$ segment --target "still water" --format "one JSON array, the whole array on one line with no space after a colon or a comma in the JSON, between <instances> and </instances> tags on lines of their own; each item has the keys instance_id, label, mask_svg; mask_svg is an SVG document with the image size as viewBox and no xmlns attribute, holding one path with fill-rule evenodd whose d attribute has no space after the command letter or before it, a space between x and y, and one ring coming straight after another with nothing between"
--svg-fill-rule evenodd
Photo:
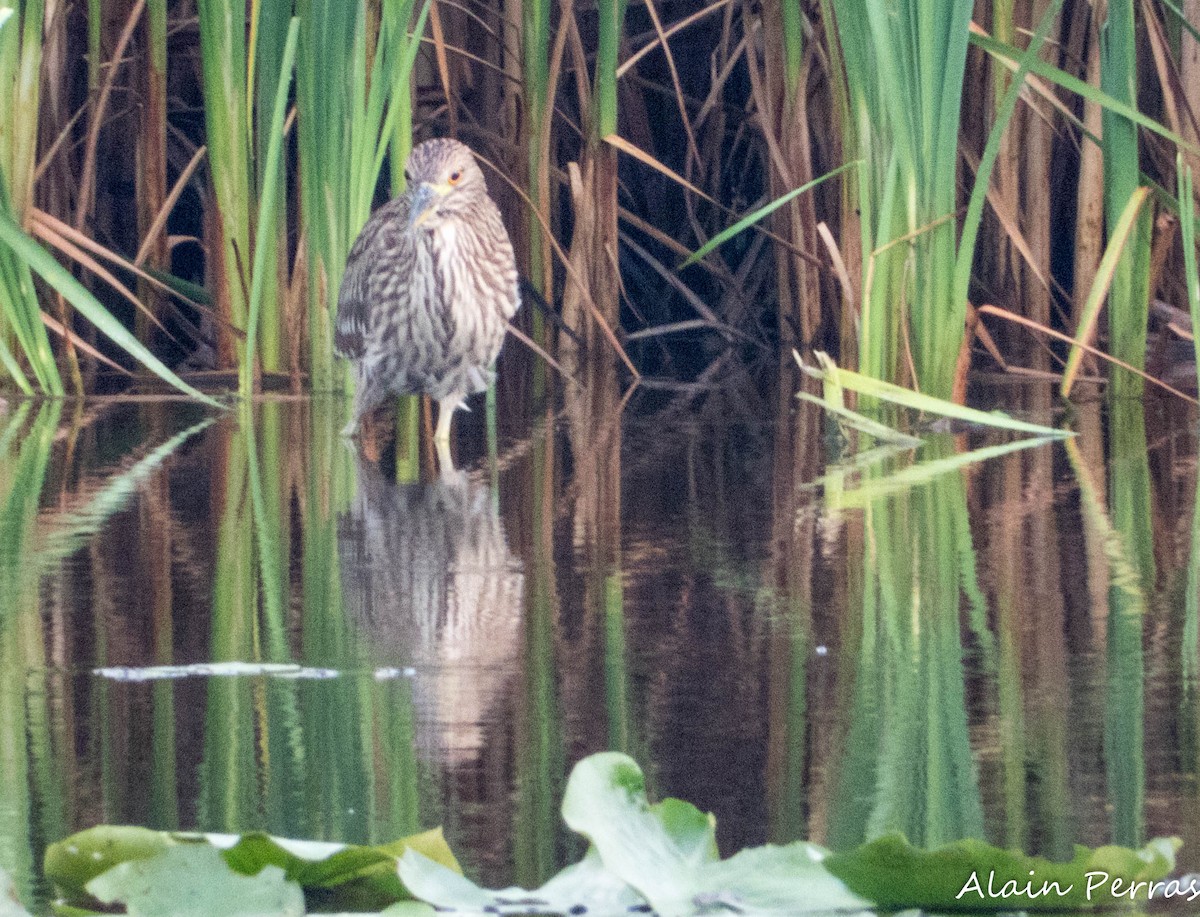
<instances>
[{"instance_id":1,"label":"still water","mask_svg":"<svg viewBox=\"0 0 1200 917\"><path fill-rule=\"evenodd\" d=\"M620 748L641 761L654 796L678 795L717 815L722 849L806 837L841 849L892 827L927 846L969 835L1059 858L1075 843L1137 843L1159 834L1183 837L1182 868L1200 869L1200 612L1197 607L1196 414L1173 405L1081 405L1068 420L1078 438L1002 453L1012 435L927 431L922 449L855 464L815 408L781 394L778 406L739 390L597 399L518 421L502 408L497 455L489 461L480 416L463 419L455 475L365 462L338 441L343 405L332 399L273 399L217 418L181 401L10 404L0 418L0 859L28 903L49 899L38 869L46 843L100 822L382 843L440 823L469 874L488 885L536 884L582 852L557 815L570 765L592 751ZM983 396L1052 423L1049 393L1024 387Z\"/></svg>"}]
</instances>

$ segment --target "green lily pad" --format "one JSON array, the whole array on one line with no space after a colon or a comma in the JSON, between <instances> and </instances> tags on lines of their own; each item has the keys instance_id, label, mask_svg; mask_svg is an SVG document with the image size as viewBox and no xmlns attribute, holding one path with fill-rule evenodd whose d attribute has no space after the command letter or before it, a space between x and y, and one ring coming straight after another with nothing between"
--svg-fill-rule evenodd
<instances>
[{"instance_id":1,"label":"green lily pad","mask_svg":"<svg viewBox=\"0 0 1200 917\"><path fill-rule=\"evenodd\" d=\"M100 826L79 833L48 847L44 869L67 905L93 909L96 901L87 893L88 882L120 864L149 859L177 846L199 845L219 849L228 865L242 875L255 875L268 865L280 869L287 879L302 887L310 905L325 910L353 910L376 911L412 897L401 883L396 867L399 856L411 848L450 870L462 872L439 828L374 848L278 838L257 832L235 835L160 832L125 826Z\"/></svg>"},{"instance_id":2,"label":"green lily pad","mask_svg":"<svg viewBox=\"0 0 1200 917\"><path fill-rule=\"evenodd\" d=\"M1094 849L1078 846L1071 862L1060 863L997 848L978 840L963 840L928 851L911 846L902 835L893 832L849 852L831 855L826 861L827 868L855 892L873 900L882 909L921 908L931 910L1007 911L1108 909L1135 904L1144 906L1152 897L1187 901L1187 889L1171 888L1162 881L1173 870L1178 839L1156 839L1139 851L1111 845Z\"/></svg>"},{"instance_id":3,"label":"green lily pad","mask_svg":"<svg viewBox=\"0 0 1200 917\"><path fill-rule=\"evenodd\" d=\"M568 826L591 841L608 869L642 893L661 914L689 913L694 910L695 878L701 869L720 861L715 836L715 818L680 800L669 800L652 807L646 798L643 772L631 757L611 752L590 756L576 765L569 779L562 807L563 817Z\"/></svg>"},{"instance_id":4,"label":"green lily pad","mask_svg":"<svg viewBox=\"0 0 1200 917\"><path fill-rule=\"evenodd\" d=\"M816 845L805 842L796 842L783 846L767 845L746 849L705 869L697 879L693 901L702 905L723 904L731 912L745 914L817 914L834 912L861 911L870 907L870 902L854 895L840 879L830 873L823 863L829 852Z\"/></svg>"},{"instance_id":5,"label":"green lily pad","mask_svg":"<svg viewBox=\"0 0 1200 917\"><path fill-rule=\"evenodd\" d=\"M629 756L611 752L591 756L578 764L569 779L562 814L569 827L590 839L606 869L639 892L662 917L677 917L723 910L746 914L781 914L800 915L864 910L870 905L824 867L827 850L801 841L784 847L767 846L744 851L727 860L720 860L715 841L715 820L684 801L670 800L651 806L646 798L643 772Z\"/></svg>"},{"instance_id":6,"label":"green lily pad","mask_svg":"<svg viewBox=\"0 0 1200 917\"><path fill-rule=\"evenodd\" d=\"M139 827L102 825L75 834L48 847L44 859L44 870L47 878L51 880L66 903L86 905L92 901L85 889L88 882L122 863L152 858L177 843L170 834Z\"/></svg>"},{"instance_id":7,"label":"green lily pad","mask_svg":"<svg viewBox=\"0 0 1200 917\"><path fill-rule=\"evenodd\" d=\"M268 864L282 868L289 879L298 883L304 888L311 905L326 909L376 911L413 896L405 889L397 872L397 860L407 851L415 851L453 873L460 874L461 868L445 840L441 829L439 828L384 845L371 847L322 844L304 846L300 842L280 840L261 833L244 835L225 851L225 858L234 869L249 875Z\"/></svg>"},{"instance_id":8,"label":"green lily pad","mask_svg":"<svg viewBox=\"0 0 1200 917\"><path fill-rule=\"evenodd\" d=\"M99 827L50 846L45 870L66 897L58 912L80 916L99 900L125 903L130 914L213 915L300 914L305 906L325 912L368 911L388 917L430 917L434 907L461 913L620 915L652 909L662 917L725 913L768 915L861 914L871 907L893 912L917 907L932 912L1084 911L1200 899L1200 889L1189 882L1164 880L1174 867L1177 839L1157 839L1138 851L1120 847L1078 848L1072 861L1060 864L966 839L928 852L913 847L897 833L837 855L809 842L751 848L723 861L717 848L714 817L681 800L647 801L643 772L632 759L616 752L585 758L571 773L562 808L563 820L592 843L586 856L538 889L486 890L465 878L439 829L373 848L275 838L264 834L212 835L155 832L139 828ZM23 910L6 911L6 896L0 893L0 917L28 917Z\"/></svg>"},{"instance_id":9,"label":"green lily pad","mask_svg":"<svg viewBox=\"0 0 1200 917\"><path fill-rule=\"evenodd\" d=\"M124 862L88 883L87 891L104 904L123 904L129 917L301 917L305 912L304 895L299 885L286 879L283 869L269 865L253 876L246 876L230 868L219 851L207 844L185 844L168 848L152 858Z\"/></svg>"},{"instance_id":10,"label":"green lily pad","mask_svg":"<svg viewBox=\"0 0 1200 917\"><path fill-rule=\"evenodd\" d=\"M564 869L540 888L533 891L515 887L496 891L484 889L464 877L414 851L407 852L401 857L399 871L404 884L415 896L440 908L479 913L520 913L526 915L557 915L575 913L582 905L589 917L628 917L632 909L646 906L646 899L607 869L593 849L582 860Z\"/></svg>"},{"instance_id":11,"label":"green lily pad","mask_svg":"<svg viewBox=\"0 0 1200 917\"><path fill-rule=\"evenodd\" d=\"M379 917L436 917L438 911L431 905L418 901L403 901L395 904L380 912ZM362 917L362 915L341 915L341 917Z\"/></svg>"}]
</instances>

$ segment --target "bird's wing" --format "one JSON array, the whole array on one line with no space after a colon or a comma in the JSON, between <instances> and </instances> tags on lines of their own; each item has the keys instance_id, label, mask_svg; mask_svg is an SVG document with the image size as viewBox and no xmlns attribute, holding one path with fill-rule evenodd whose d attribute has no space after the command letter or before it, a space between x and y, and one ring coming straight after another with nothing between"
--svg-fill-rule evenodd
<instances>
[{"instance_id":1,"label":"bird's wing","mask_svg":"<svg viewBox=\"0 0 1200 917\"><path fill-rule=\"evenodd\" d=\"M403 249L412 248L411 235L404 232L408 214L407 196L400 196L377 210L363 228L349 254L339 291L335 335L335 350L339 356L349 359L360 359L368 348L377 319L374 310L379 308L378 295L383 274L393 274L398 264L411 263L414 255ZM404 293L402 288L392 295Z\"/></svg>"}]
</instances>

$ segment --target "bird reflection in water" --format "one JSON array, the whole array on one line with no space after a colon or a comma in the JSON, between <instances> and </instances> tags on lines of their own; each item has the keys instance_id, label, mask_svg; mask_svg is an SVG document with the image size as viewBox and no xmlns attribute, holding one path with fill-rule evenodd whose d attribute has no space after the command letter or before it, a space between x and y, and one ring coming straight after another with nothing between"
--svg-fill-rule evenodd
<instances>
[{"instance_id":1,"label":"bird reflection in water","mask_svg":"<svg viewBox=\"0 0 1200 917\"><path fill-rule=\"evenodd\" d=\"M445 473L434 483L397 484L386 480L377 466L356 454L357 494L338 524L338 550L345 609L378 666L414 668L413 696L416 709L418 754L450 766L476 760L495 726L505 721L504 705L519 660L525 579L520 562L509 549L504 526L487 487L461 471Z\"/></svg>"}]
</instances>

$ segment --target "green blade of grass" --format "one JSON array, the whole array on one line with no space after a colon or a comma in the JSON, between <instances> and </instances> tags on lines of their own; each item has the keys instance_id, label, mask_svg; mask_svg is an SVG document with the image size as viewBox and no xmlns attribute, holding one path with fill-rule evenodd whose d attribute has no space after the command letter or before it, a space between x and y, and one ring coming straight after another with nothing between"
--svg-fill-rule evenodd
<instances>
[{"instance_id":1,"label":"green blade of grass","mask_svg":"<svg viewBox=\"0 0 1200 917\"><path fill-rule=\"evenodd\" d=\"M11 350L5 341L3 335L0 335L0 363L24 395L33 395L33 389Z\"/></svg>"},{"instance_id":2,"label":"green blade of grass","mask_svg":"<svg viewBox=\"0 0 1200 917\"><path fill-rule=\"evenodd\" d=\"M23 232L8 213L0 211L0 241L4 244L48 284L67 299L75 309L149 371L182 392L212 407L222 408L218 402L188 385L159 360L119 322L113 317L95 297L43 248Z\"/></svg>"},{"instance_id":3,"label":"green blade of grass","mask_svg":"<svg viewBox=\"0 0 1200 917\"><path fill-rule=\"evenodd\" d=\"M856 430L871 436L883 443L904 448L914 448L922 444L922 440L903 433L861 414L831 403L817 396L802 391L796 393L796 398L818 405L837 418L843 423Z\"/></svg>"},{"instance_id":4,"label":"green blade of grass","mask_svg":"<svg viewBox=\"0 0 1200 917\"><path fill-rule=\"evenodd\" d=\"M680 270L696 263L719 246L788 203L796 197L816 187L825 181L849 169L862 166L862 160L853 160L799 187L794 189L747 215L716 235L679 265Z\"/></svg>"},{"instance_id":5,"label":"green blade of grass","mask_svg":"<svg viewBox=\"0 0 1200 917\"><path fill-rule=\"evenodd\" d=\"M859 368L880 378L894 379L911 374L922 389L946 397L953 391L957 356L962 343L966 304L953 301L953 270L957 241L954 214L957 208L958 135L972 5L968 0L830 0L845 65L849 104L841 132L852 141L844 157L862 157L856 213L861 222L863 288L858 352Z\"/></svg>"},{"instance_id":6,"label":"green blade of grass","mask_svg":"<svg viewBox=\"0 0 1200 917\"><path fill-rule=\"evenodd\" d=\"M897 494L902 494L952 472L1017 451L1041 446L1062 440L1063 434L1056 432L1052 435L1038 436L916 463L890 474L866 479L857 484L843 487L832 500L828 500L826 505L829 510L865 509L883 498Z\"/></svg>"},{"instance_id":7,"label":"green blade of grass","mask_svg":"<svg viewBox=\"0 0 1200 917\"><path fill-rule=\"evenodd\" d=\"M1198 379L1200 379L1200 332L1200 290L1200 272L1197 268L1194 193L1192 172L1190 167L1185 167L1181 153L1177 154L1176 162L1182 242L1184 262L1184 276L1193 328L1193 341Z\"/></svg>"},{"instance_id":8,"label":"green blade of grass","mask_svg":"<svg viewBox=\"0 0 1200 917\"><path fill-rule=\"evenodd\" d=\"M827 378L840 386L863 395L887 401L919 411L938 415L978 425L1048 437L1072 437L1076 433L1021 421L1000 412L985 412L914 391L858 373L840 368L824 353L818 351L814 354L821 364L821 369L807 365L796 355L797 362L805 373L824 382Z\"/></svg>"},{"instance_id":9,"label":"green blade of grass","mask_svg":"<svg viewBox=\"0 0 1200 917\"><path fill-rule=\"evenodd\" d=\"M244 274L250 267L245 260L250 257L250 207L254 197L251 175L250 122L247 78L247 57L244 1L239 11L234 0L197 0L201 59L211 180L221 229L223 252L224 287L232 323L243 328L247 317L246 291L250 281ZM238 346L239 358L253 359Z\"/></svg>"},{"instance_id":10,"label":"green blade of grass","mask_svg":"<svg viewBox=\"0 0 1200 917\"><path fill-rule=\"evenodd\" d=\"M618 94L617 65L627 5L627 0L601 0L597 3L598 15L598 31L592 111L594 138L602 138L618 131Z\"/></svg>"},{"instance_id":11,"label":"green blade of grass","mask_svg":"<svg viewBox=\"0 0 1200 917\"><path fill-rule=\"evenodd\" d=\"M174 453L185 443L215 422L215 418L209 417L176 434L152 450L130 467L109 477L83 507L68 514L52 516L53 526L39 543L35 561L38 569L48 574L53 566L83 546L87 538L95 535L110 518L128 504L139 487Z\"/></svg>"},{"instance_id":12,"label":"green blade of grass","mask_svg":"<svg viewBox=\"0 0 1200 917\"><path fill-rule=\"evenodd\" d=\"M17 345L25 356L39 388L50 395L61 395L63 390L46 331L41 321L29 268L12 251L0 251L0 323L3 336L13 335ZM25 394L32 394L34 390L27 377L14 359L6 342L2 351L10 356L4 362L18 386ZM3 189L0 186L0 208L4 208ZM0 173L0 184L4 177Z\"/></svg>"},{"instance_id":13,"label":"green blade of grass","mask_svg":"<svg viewBox=\"0 0 1200 917\"><path fill-rule=\"evenodd\" d=\"M1175 17L1180 26L1184 29L1198 42L1200 42L1200 31L1191 23L1188 20L1178 5L1169 0L1162 0L1163 6L1170 11Z\"/></svg>"},{"instance_id":14,"label":"green blade of grass","mask_svg":"<svg viewBox=\"0 0 1200 917\"><path fill-rule=\"evenodd\" d=\"M254 365L265 282L268 269L267 254L270 249L266 237L276 226L275 212L280 183L278 177L282 164L282 146L284 122L299 30L299 17L292 17L289 25L271 121L267 156L258 213L246 334L246 357L240 368L240 390L243 397L248 397L253 390Z\"/></svg>"},{"instance_id":15,"label":"green blade of grass","mask_svg":"<svg viewBox=\"0 0 1200 917\"><path fill-rule=\"evenodd\" d=\"M16 224L23 223L30 201L38 136L39 94L42 53L41 39L44 23L44 4L39 0L4 4L4 22L0 22L0 132L0 212L10 215ZM30 270L14 252L0 252L0 362L22 393L31 394L36 390L54 396L63 394L63 386L37 300ZM25 369L17 361L17 353L25 357Z\"/></svg>"},{"instance_id":16,"label":"green blade of grass","mask_svg":"<svg viewBox=\"0 0 1200 917\"><path fill-rule=\"evenodd\" d=\"M337 296L347 255L357 234L369 216L385 154L391 140L412 130L400 122L411 119L409 80L430 9L429 0L423 0L414 22L415 0L389 0L381 6L382 25L376 35L364 0L297 0L296 11L301 21L296 63L297 147L300 175L299 196L307 243L309 369L313 390L337 389L349 379L333 363L333 327Z\"/></svg>"},{"instance_id":17,"label":"green blade of grass","mask_svg":"<svg viewBox=\"0 0 1200 917\"><path fill-rule=\"evenodd\" d=\"M1029 71L1081 97L1129 120L1141 127L1164 138L1176 146L1195 155L1200 155L1200 147L1184 138L1161 123L1151 118L1096 87L1038 58L1030 62ZM970 38L972 44L997 58L1010 64L1017 64L1021 59L1023 52L987 36L972 31Z\"/></svg>"},{"instance_id":18,"label":"green blade of grass","mask_svg":"<svg viewBox=\"0 0 1200 917\"><path fill-rule=\"evenodd\" d=\"M961 234L954 276L954 302L966 302L978 233L994 166L999 154L1004 133L1015 112L1017 103L1024 88L1025 77L1036 60L1062 5L1063 0L1054 0L1047 8L1030 43L1019 59L1018 66L1000 104L983 153L981 157Z\"/></svg>"},{"instance_id":19,"label":"green blade of grass","mask_svg":"<svg viewBox=\"0 0 1200 917\"><path fill-rule=\"evenodd\" d=\"M381 172L385 156L395 136L399 119L402 113L411 119L411 107L401 103L407 96L409 82L420 46L419 40L404 40L399 64L395 68L389 104L378 139L376 153L371 174L378 176ZM424 0L412 31L413 36L423 35L430 11L431 0Z\"/></svg>"},{"instance_id":20,"label":"green blade of grass","mask_svg":"<svg viewBox=\"0 0 1200 917\"><path fill-rule=\"evenodd\" d=\"M1139 212L1149 196L1149 189L1141 186L1131 195L1111 235L1086 301L1064 371L1060 392L1065 398L1069 396L1084 353L1079 343L1089 339L1114 276L1120 257L1133 230Z\"/></svg>"},{"instance_id":21,"label":"green blade of grass","mask_svg":"<svg viewBox=\"0 0 1200 917\"><path fill-rule=\"evenodd\" d=\"M1144 365L1149 311L1150 238L1152 211L1143 208L1138 214L1129 243L1123 245L1111 280L1108 299L1108 348L1113 356L1140 369ZM1105 219L1111 236L1127 209L1130 200L1139 188L1139 134L1136 123L1124 115L1104 108L1101 112L1104 187L1103 194ZM1099 32L1100 89L1132 109L1137 109L1138 75L1135 0L1109 0L1105 22ZM1119 374L1113 377L1108 388L1109 397L1140 396L1144 389L1139 377Z\"/></svg>"}]
</instances>

